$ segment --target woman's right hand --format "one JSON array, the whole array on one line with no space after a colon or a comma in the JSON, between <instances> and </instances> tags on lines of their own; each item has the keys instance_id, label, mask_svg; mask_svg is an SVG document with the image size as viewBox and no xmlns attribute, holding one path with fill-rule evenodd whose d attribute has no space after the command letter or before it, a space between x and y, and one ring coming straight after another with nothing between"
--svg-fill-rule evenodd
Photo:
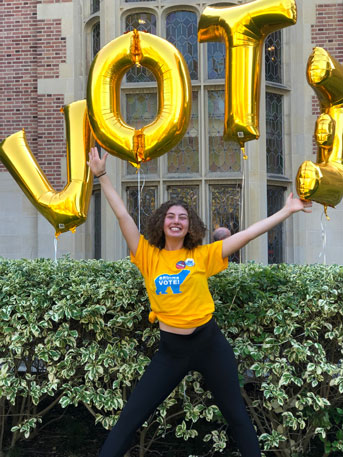
<instances>
[{"instance_id":1,"label":"woman's right hand","mask_svg":"<svg viewBox=\"0 0 343 457\"><path fill-rule=\"evenodd\" d=\"M136 224L127 209L119 194L117 192L112 185L110 179L105 175L103 179L101 179L101 188L104 193L106 198L118 220L120 228L131 252L135 255L139 243L140 235ZM87 163L95 176L99 176L106 173L106 162L108 154L107 152L100 159L97 148L93 147L89 153L89 160Z\"/></svg>"},{"instance_id":2,"label":"woman's right hand","mask_svg":"<svg viewBox=\"0 0 343 457\"><path fill-rule=\"evenodd\" d=\"M89 166L91 170L96 177L102 174L106 173L106 162L108 154L108 152L105 153L101 159L99 155L98 151L96 147L92 147L89 153L89 161L86 162Z\"/></svg>"}]
</instances>

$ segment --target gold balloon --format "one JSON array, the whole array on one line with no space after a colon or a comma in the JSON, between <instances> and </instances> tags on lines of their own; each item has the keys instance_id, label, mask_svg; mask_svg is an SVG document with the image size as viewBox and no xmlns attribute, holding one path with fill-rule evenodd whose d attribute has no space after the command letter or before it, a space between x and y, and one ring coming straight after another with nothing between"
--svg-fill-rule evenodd
<instances>
[{"instance_id":1,"label":"gold balloon","mask_svg":"<svg viewBox=\"0 0 343 457\"><path fill-rule=\"evenodd\" d=\"M67 148L67 183L64 189L58 193L53 189L33 155L27 143L24 129L6 138L0 145L0 159L32 203L37 209L55 228L56 237L61 233L69 230L73 231L86 220L92 191L93 176L87 164L89 150L94 143L88 121L86 101L82 100L69 104L63 108L66 126Z\"/></svg>"},{"instance_id":2,"label":"gold balloon","mask_svg":"<svg viewBox=\"0 0 343 457\"><path fill-rule=\"evenodd\" d=\"M191 86L188 68L180 52L170 42L151 34L134 30L115 39L100 50L93 61L88 77L87 100L89 119L94 135L101 146L113 155L136 164L158 157L165 153L180 141L187 129L191 111ZM158 93L159 99L157 116L154 121L138 130L125 123L122 118L120 106L120 87L123 76L133 65L141 65L152 71L158 83Z\"/></svg>"},{"instance_id":3,"label":"gold balloon","mask_svg":"<svg viewBox=\"0 0 343 457\"><path fill-rule=\"evenodd\" d=\"M247 3L231 6L207 6L201 16L198 27L198 38L199 42L220 41L225 42L226 50L226 62L224 140L236 141L243 147L246 141L257 139L259 135L259 109L262 60L264 39L270 33L296 23L296 5L295 0L258 0Z\"/></svg>"},{"instance_id":4,"label":"gold balloon","mask_svg":"<svg viewBox=\"0 0 343 457\"><path fill-rule=\"evenodd\" d=\"M296 179L297 192L300 198L314 201L327 206L335 207L341 200L343 196L343 66L324 49L317 47L313 51L308 60L307 69L307 78L308 82L314 90L319 100L321 108L321 113L316 122L315 131L315 138L318 146L317 163L310 161L305 161L299 168Z\"/></svg>"}]
</instances>

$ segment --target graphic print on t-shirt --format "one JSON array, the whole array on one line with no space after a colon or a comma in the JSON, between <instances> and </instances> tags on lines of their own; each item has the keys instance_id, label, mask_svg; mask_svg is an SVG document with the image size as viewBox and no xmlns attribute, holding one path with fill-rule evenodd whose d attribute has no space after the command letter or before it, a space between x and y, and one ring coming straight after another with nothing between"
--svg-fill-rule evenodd
<instances>
[{"instance_id":1,"label":"graphic print on t-shirt","mask_svg":"<svg viewBox=\"0 0 343 457\"><path fill-rule=\"evenodd\" d=\"M182 293L180 287L190 272L190 270L185 270L185 269L176 274L162 274L158 276L155 280L156 292L157 295L164 294L168 294L167 289L170 287L172 294L177 294Z\"/></svg>"}]
</instances>

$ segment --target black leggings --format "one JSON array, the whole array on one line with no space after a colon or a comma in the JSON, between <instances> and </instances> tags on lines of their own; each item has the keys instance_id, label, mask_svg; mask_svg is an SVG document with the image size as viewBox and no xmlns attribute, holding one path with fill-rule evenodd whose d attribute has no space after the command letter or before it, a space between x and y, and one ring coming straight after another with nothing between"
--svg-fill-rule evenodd
<instances>
[{"instance_id":1,"label":"black leggings","mask_svg":"<svg viewBox=\"0 0 343 457\"><path fill-rule=\"evenodd\" d=\"M191 335L179 335L168 332L161 331L159 349L132 393L122 412L118 421L108 436L100 453L100 457L122 457L130 446L135 432L173 390L190 370L195 370L202 374L208 387L214 395L215 401L229 425L233 436L243 457L261 457L256 433L246 410L239 386L236 362L233 351L231 347L213 319L206 324L197 328Z\"/></svg>"}]
</instances>

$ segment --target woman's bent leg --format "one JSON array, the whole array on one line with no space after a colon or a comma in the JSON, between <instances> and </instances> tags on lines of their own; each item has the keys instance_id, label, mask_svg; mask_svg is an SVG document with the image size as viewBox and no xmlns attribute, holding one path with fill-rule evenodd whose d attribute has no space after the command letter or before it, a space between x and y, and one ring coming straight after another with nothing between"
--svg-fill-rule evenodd
<instances>
[{"instance_id":1,"label":"woman's bent leg","mask_svg":"<svg viewBox=\"0 0 343 457\"><path fill-rule=\"evenodd\" d=\"M186 368L180 359L178 364L171 363L158 352L152 360L150 364L132 392L120 416L118 421L108 436L101 450L100 457L122 457L130 446L135 432L172 391L184 377Z\"/></svg>"}]
</instances>

